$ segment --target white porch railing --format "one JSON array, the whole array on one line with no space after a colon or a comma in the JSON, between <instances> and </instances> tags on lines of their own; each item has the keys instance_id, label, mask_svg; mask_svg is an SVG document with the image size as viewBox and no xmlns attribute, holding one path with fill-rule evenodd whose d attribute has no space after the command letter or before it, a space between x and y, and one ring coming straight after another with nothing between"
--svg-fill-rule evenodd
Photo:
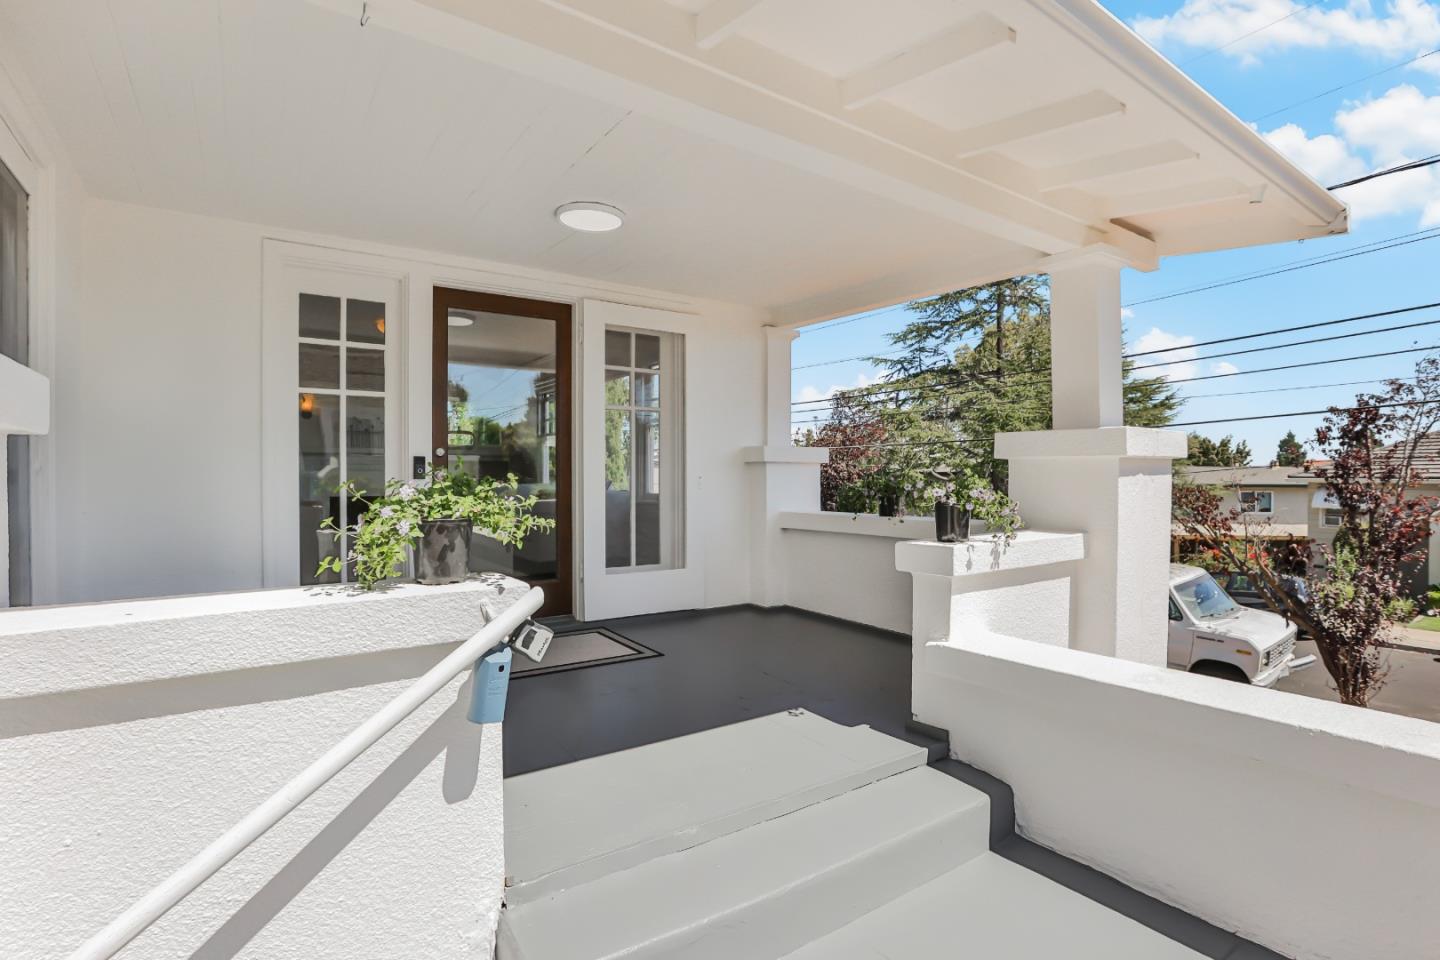
<instances>
[{"instance_id":1,"label":"white porch railing","mask_svg":"<svg viewBox=\"0 0 1440 960\"><path fill-rule=\"evenodd\" d=\"M74 951L69 960L108 960L276 824L492 648L538 610L543 601L543 590L531 589L323 755Z\"/></svg>"}]
</instances>

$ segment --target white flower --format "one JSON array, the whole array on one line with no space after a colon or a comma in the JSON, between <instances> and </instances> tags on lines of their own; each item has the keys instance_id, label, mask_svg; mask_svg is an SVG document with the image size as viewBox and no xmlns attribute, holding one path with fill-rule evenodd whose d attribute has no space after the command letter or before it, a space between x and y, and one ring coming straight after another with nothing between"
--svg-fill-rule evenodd
<instances>
[{"instance_id":1,"label":"white flower","mask_svg":"<svg viewBox=\"0 0 1440 960\"><path fill-rule=\"evenodd\" d=\"M398 495L402 500L407 501L413 498L416 494L416 489L412 483L406 483L401 486L398 491Z\"/></svg>"},{"instance_id":2,"label":"white flower","mask_svg":"<svg viewBox=\"0 0 1440 960\"><path fill-rule=\"evenodd\" d=\"M389 506L385 506L379 511L379 515L383 518L388 518L394 516L394 509Z\"/></svg>"},{"instance_id":3,"label":"white flower","mask_svg":"<svg viewBox=\"0 0 1440 960\"><path fill-rule=\"evenodd\" d=\"M412 526L408 520L401 520L397 526L398 531L401 536L408 536Z\"/></svg>"}]
</instances>

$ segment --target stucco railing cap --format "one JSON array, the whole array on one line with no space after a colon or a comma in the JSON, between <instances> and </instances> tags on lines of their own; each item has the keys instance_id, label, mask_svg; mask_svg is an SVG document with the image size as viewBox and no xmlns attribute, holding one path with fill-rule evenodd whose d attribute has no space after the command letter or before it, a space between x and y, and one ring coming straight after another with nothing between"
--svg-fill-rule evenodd
<instances>
[{"instance_id":1,"label":"stucco railing cap","mask_svg":"<svg viewBox=\"0 0 1440 960\"><path fill-rule=\"evenodd\" d=\"M1104 427L1100 428L996 433L995 438L995 455L998 459L1096 457L1177 459L1186 456L1188 451L1186 434L1178 431L1132 427Z\"/></svg>"},{"instance_id":2,"label":"stucco railing cap","mask_svg":"<svg viewBox=\"0 0 1440 960\"><path fill-rule=\"evenodd\" d=\"M526 593L529 585L507 577L489 575L457 584L433 587L401 582L370 593L353 586L306 587L22 609L0 612L0 661L7 665L0 677L0 699L42 695L118 684L151 682L463 641Z\"/></svg>"},{"instance_id":3,"label":"stucco railing cap","mask_svg":"<svg viewBox=\"0 0 1440 960\"><path fill-rule=\"evenodd\" d=\"M1084 558L1084 536L1079 533L1063 533L1027 530L1019 532L1015 540L1007 546L997 536L987 535L959 543L944 543L936 541L909 541L896 544L896 566L899 571L915 574L954 577L971 576L1078 560Z\"/></svg>"}]
</instances>

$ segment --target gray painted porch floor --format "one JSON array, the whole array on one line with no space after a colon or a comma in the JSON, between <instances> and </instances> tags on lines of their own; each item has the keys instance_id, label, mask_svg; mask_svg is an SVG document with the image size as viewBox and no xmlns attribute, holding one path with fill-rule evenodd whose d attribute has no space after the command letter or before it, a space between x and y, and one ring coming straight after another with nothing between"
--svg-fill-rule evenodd
<instances>
[{"instance_id":1,"label":"gray painted porch floor","mask_svg":"<svg viewBox=\"0 0 1440 960\"><path fill-rule=\"evenodd\" d=\"M872 729L934 750L934 742L905 728L909 716L910 646L907 637L797 611L735 608L604 621L600 624L660 652L662 656L531 678L511 686L505 726L505 767L507 777L603 756L801 707L844 726L869 725ZM953 760L939 760L932 767L989 795L991 849L996 856L1122 914L1211 960L1280 960L1278 955L1140 893L1104 875L1016 836L1013 829L1013 798L1005 784Z\"/></svg>"}]
</instances>

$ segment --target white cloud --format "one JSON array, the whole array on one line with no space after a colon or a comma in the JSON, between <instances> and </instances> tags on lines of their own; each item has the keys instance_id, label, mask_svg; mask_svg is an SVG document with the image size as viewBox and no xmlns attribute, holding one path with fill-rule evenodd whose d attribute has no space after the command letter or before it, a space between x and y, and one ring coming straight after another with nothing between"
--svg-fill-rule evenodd
<instances>
[{"instance_id":1,"label":"white cloud","mask_svg":"<svg viewBox=\"0 0 1440 960\"><path fill-rule=\"evenodd\" d=\"M1239 372L1239 368L1230 362L1224 360L1215 362L1211 365L1210 372L1213 374L1233 374Z\"/></svg>"},{"instance_id":2,"label":"white cloud","mask_svg":"<svg viewBox=\"0 0 1440 960\"><path fill-rule=\"evenodd\" d=\"M1135 315L1133 309L1122 307L1120 313L1122 320L1126 320L1133 319Z\"/></svg>"},{"instance_id":3,"label":"white cloud","mask_svg":"<svg viewBox=\"0 0 1440 960\"><path fill-rule=\"evenodd\" d=\"M1136 31L1155 46L1170 44L1200 51L1221 48L1219 54L1251 63L1267 52L1299 48L1306 49L1351 48L1399 59L1440 47L1440 5L1426 0L1391 0L1385 3L1356 0L1332 7L1304 6L1295 0L1187 0L1174 13L1158 17L1138 16L1132 24ZM1440 58L1425 58L1415 67L1440 73Z\"/></svg>"},{"instance_id":4,"label":"white cloud","mask_svg":"<svg viewBox=\"0 0 1440 960\"><path fill-rule=\"evenodd\" d=\"M1393 87L1380 97L1346 104L1334 117L1336 133L1311 137L1298 124L1287 124L1263 134L1270 143L1326 186L1410 160L1440 153L1440 96L1427 97L1410 84ZM1430 167L1377 179L1336 193L1350 205L1355 220L1401 213L1418 213L1421 227L1440 225L1440 168Z\"/></svg>"},{"instance_id":5,"label":"white cloud","mask_svg":"<svg viewBox=\"0 0 1440 960\"><path fill-rule=\"evenodd\" d=\"M1131 343L1131 352L1140 353L1156 350L1164 350L1168 352L1137 358L1137 365L1141 366L1164 363L1168 365L1149 371L1143 371L1141 375L1150 376L1158 375L1169 379L1185 379L1196 375L1198 368L1196 361L1197 351L1192 345L1195 341L1195 336L1174 334L1153 326L1149 331Z\"/></svg>"}]
</instances>

